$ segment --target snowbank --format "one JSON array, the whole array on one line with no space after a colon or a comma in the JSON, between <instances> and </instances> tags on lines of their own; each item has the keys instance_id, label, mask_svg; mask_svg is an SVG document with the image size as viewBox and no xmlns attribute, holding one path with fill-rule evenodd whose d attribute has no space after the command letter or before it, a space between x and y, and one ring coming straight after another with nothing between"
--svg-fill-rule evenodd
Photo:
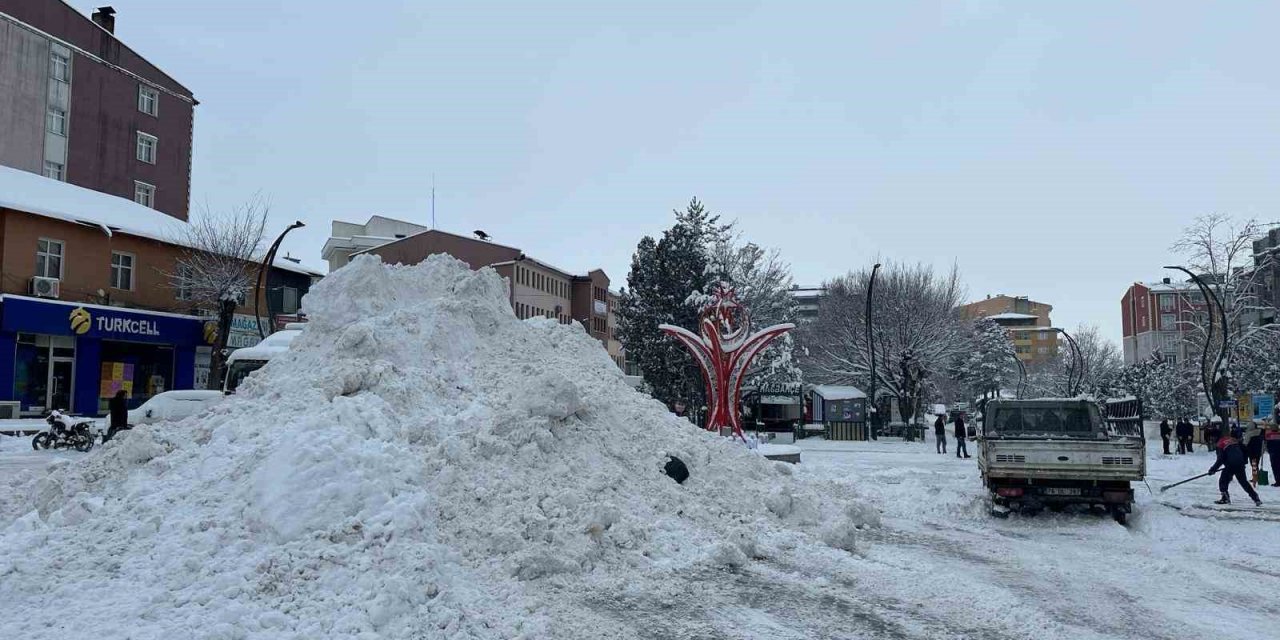
<instances>
[{"instance_id":1,"label":"snowbank","mask_svg":"<svg viewBox=\"0 0 1280 640\"><path fill-rule=\"evenodd\" d=\"M833 568L855 550L859 532L880 523L874 509L800 484L789 464L770 462L725 439L699 432L629 386L599 344L578 328L543 319L516 320L509 306L505 282L492 270L475 271L444 255L412 267L382 265L375 256L362 256L314 286L303 302L311 323L289 350L245 382L237 396L181 423L141 427L40 477L25 473L0 492L0 635L25 638L626 637L622 602L692 573L729 574L753 563L819 562ZM662 473L669 454L685 460L692 477L680 486Z\"/></svg>"}]
</instances>

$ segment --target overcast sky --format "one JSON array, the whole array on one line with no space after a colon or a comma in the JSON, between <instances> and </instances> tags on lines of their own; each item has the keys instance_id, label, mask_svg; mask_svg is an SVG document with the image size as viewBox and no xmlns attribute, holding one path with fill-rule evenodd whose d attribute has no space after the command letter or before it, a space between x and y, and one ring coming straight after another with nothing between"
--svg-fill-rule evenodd
<instances>
[{"instance_id":1,"label":"overcast sky","mask_svg":"<svg viewBox=\"0 0 1280 640\"><path fill-rule=\"evenodd\" d=\"M297 217L308 223L285 247L315 265L332 219L364 222L372 213L430 224L432 174L439 228L464 234L478 228L539 258L575 271L600 266L622 286L637 239L668 227L672 210L696 195L759 244L779 248L800 284L816 284L874 259L959 265L972 299L1003 292L1051 303L1055 324L1095 323L1119 342L1120 298L1131 281L1159 279L1177 231L1198 215L1216 211L1276 220L1280 172L1279 3L783 2L359 2L115 0L118 36L196 93L193 203L225 208L260 192L269 197L279 226ZM97 3L76 0L71 3L87 15Z\"/></svg>"}]
</instances>

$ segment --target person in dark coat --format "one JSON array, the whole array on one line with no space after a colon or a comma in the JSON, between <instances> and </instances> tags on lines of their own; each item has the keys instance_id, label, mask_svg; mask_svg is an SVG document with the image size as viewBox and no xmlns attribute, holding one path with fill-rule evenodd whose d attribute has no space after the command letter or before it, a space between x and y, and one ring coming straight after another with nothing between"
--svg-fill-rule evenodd
<instances>
[{"instance_id":1,"label":"person in dark coat","mask_svg":"<svg viewBox=\"0 0 1280 640\"><path fill-rule=\"evenodd\" d=\"M1181 454L1189 453L1188 445L1191 439L1192 429L1192 425L1184 417L1177 420L1175 433L1178 445L1176 453Z\"/></svg>"},{"instance_id":2,"label":"person in dark coat","mask_svg":"<svg viewBox=\"0 0 1280 640\"><path fill-rule=\"evenodd\" d=\"M1170 455L1170 438L1173 432L1168 419L1166 418L1160 422L1160 434L1163 444L1163 453L1166 455Z\"/></svg>"},{"instance_id":3,"label":"person in dark coat","mask_svg":"<svg viewBox=\"0 0 1280 640\"><path fill-rule=\"evenodd\" d=\"M1219 480L1219 486L1222 496L1214 504L1230 504L1229 487L1233 477L1241 485L1257 506L1261 506L1261 501L1258 495L1249 482L1245 475L1246 452L1238 439L1240 435L1237 428L1232 434L1220 438L1218 443L1217 458L1209 471L1210 475L1217 472L1220 467L1222 471Z\"/></svg>"},{"instance_id":4,"label":"person in dark coat","mask_svg":"<svg viewBox=\"0 0 1280 640\"><path fill-rule=\"evenodd\" d=\"M937 453L942 454L946 454L946 442L945 419L944 414L938 414L935 421L934 425Z\"/></svg>"},{"instance_id":5,"label":"person in dark coat","mask_svg":"<svg viewBox=\"0 0 1280 640\"><path fill-rule=\"evenodd\" d=\"M107 434L103 437L104 442L108 441L113 438L118 431L130 429L127 423L128 417L128 410L126 392L120 389L108 402L109 416L109 428Z\"/></svg>"},{"instance_id":6,"label":"person in dark coat","mask_svg":"<svg viewBox=\"0 0 1280 640\"><path fill-rule=\"evenodd\" d=\"M1253 423L1248 430L1244 432L1243 442L1250 466L1251 476L1252 481L1256 483L1258 476L1258 472L1261 467L1263 452L1263 432L1261 426Z\"/></svg>"},{"instance_id":7,"label":"person in dark coat","mask_svg":"<svg viewBox=\"0 0 1280 640\"><path fill-rule=\"evenodd\" d=\"M1273 487L1280 487L1280 425L1271 425L1265 432L1263 436L1271 466L1272 474Z\"/></svg>"},{"instance_id":8,"label":"person in dark coat","mask_svg":"<svg viewBox=\"0 0 1280 640\"><path fill-rule=\"evenodd\" d=\"M967 451L966 445L967 433L964 420L962 415L956 415L954 433L957 440L957 447L956 454L957 458L971 458Z\"/></svg>"}]
</instances>

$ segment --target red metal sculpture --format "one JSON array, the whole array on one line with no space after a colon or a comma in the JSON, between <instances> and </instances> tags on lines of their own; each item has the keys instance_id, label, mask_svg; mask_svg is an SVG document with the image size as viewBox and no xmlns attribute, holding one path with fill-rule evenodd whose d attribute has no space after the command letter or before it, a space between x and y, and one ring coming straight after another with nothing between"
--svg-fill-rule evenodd
<instances>
[{"instance_id":1,"label":"red metal sculpture","mask_svg":"<svg viewBox=\"0 0 1280 640\"><path fill-rule=\"evenodd\" d=\"M739 407L741 386L750 362L772 341L794 328L792 323L778 324L749 335L750 317L748 310L738 302L733 288L722 283L714 289L712 300L701 312L699 326L700 336L684 328L665 324L659 325L659 329L680 341L692 354L703 374L706 384L709 409L705 429L718 432L725 427L730 427L734 436L745 439L742 431Z\"/></svg>"}]
</instances>

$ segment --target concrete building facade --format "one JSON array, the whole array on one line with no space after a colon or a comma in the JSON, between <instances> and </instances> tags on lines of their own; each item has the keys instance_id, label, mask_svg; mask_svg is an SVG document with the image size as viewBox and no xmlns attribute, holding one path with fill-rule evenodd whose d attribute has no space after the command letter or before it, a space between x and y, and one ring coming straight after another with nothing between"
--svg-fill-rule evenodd
<instances>
[{"instance_id":1,"label":"concrete building facade","mask_svg":"<svg viewBox=\"0 0 1280 640\"><path fill-rule=\"evenodd\" d=\"M1053 359L1058 354L1058 335L1054 330L1050 316L1052 305L1031 300L1027 297L1000 294L959 307L962 317L968 321L983 317L990 318L1008 330L1018 358L1026 364L1039 364Z\"/></svg>"},{"instance_id":2,"label":"concrete building facade","mask_svg":"<svg viewBox=\"0 0 1280 640\"><path fill-rule=\"evenodd\" d=\"M192 92L121 42L114 34L115 13L105 6L88 18L60 0L0 0L0 164L134 201L184 221L188 217L195 99Z\"/></svg>"}]
</instances>

